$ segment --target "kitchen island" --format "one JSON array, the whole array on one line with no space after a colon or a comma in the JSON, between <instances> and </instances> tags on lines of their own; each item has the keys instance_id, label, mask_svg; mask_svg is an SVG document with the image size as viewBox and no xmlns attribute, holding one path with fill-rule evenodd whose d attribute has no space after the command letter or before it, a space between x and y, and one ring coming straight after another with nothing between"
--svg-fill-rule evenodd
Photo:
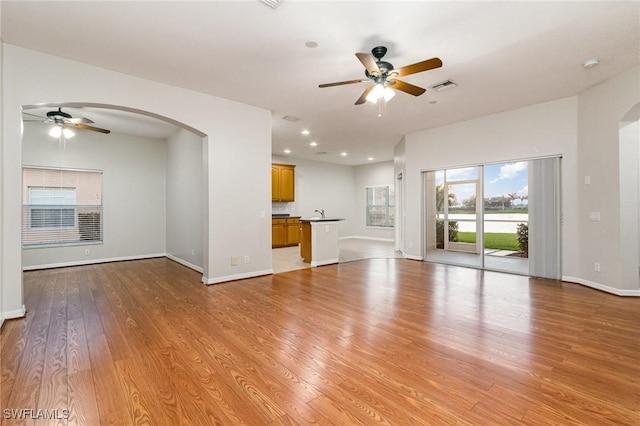
<instances>
[{"instance_id":1,"label":"kitchen island","mask_svg":"<svg viewBox=\"0 0 640 426\"><path fill-rule=\"evenodd\" d=\"M338 243L338 222L344 220L340 218L317 218L301 218L300 221L301 226L300 253L305 263L310 263L312 267L336 263L338 263L339 254Z\"/></svg>"}]
</instances>

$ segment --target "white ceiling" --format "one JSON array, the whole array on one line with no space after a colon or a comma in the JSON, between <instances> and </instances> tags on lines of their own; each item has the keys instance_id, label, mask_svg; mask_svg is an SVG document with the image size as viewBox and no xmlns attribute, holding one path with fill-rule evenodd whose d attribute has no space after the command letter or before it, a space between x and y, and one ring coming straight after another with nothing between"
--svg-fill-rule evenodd
<instances>
[{"instance_id":1,"label":"white ceiling","mask_svg":"<svg viewBox=\"0 0 640 426\"><path fill-rule=\"evenodd\" d=\"M5 1L0 2L4 42L268 109L273 113L273 153L280 156L285 148L291 149L291 156L351 165L391 159L394 147L404 134L576 94L640 63L640 3L603 1L538 2L534 1L491 2L431 1L319 1L285 0L275 11L256 0L176 2L166 1L105 2ZM400 93L386 105L380 118L376 104L354 105L367 83L319 89L317 84L364 78L364 69L353 53L368 52L379 44L389 48L384 59L399 67L439 56L444 67L402 78L406 82L426 88L449 78L459 87L439 93L429 89L420 98ZM600 66L586 71L581 64L592 57L600 60ZM314 50L305 46L307 40L319 43ZM299 117L297 122L282 121L283 116ZM315 149L307 146L312 139L319 144ZM299 134L304 128L312 132L308 137ZM93 116L97 126L106 126Z\"/></svg>"}]
</instances>

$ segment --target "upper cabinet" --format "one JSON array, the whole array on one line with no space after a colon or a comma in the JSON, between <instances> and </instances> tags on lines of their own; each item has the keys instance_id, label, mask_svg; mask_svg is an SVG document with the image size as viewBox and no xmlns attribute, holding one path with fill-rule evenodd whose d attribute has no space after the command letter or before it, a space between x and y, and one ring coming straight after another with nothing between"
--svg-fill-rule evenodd
<instances>
[{"instance_id":1,"label":"upper cabinet","mask_svg":"<svg viewBox=\"0 0 640 426\"><path fill-rule=\"evenodd\" d=\"M295 197L295 165L276 164L272 164L272 201L277 202L293 202Z\"/></svg>"}]
</instances>

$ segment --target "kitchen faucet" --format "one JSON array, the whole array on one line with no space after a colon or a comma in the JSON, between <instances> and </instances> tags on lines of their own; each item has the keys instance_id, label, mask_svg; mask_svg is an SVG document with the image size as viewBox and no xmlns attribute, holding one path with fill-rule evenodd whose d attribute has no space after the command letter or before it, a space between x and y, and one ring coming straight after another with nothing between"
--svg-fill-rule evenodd
<instances>
[{"instance_id":1,"label":"kitchen faucet","mask_svg":"<svg viewBox=\"0 0 640 426\"><path fill-rule=\"evenodd\" d=\"M324 209L318 210L317 209L313 211L316 212L320 213L322 219L326 218L325 217L325 211Z\"/></svg>"}]
</instances>

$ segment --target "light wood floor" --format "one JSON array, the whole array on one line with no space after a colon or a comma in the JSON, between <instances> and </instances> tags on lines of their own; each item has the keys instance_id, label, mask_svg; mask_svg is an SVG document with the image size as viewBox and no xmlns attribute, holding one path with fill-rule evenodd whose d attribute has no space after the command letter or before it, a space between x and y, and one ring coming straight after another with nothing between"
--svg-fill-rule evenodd
<instances>
[{"instance_id":1,"label":"light wood floor","mask_svg":"<svg viewBox=\"0 0 640 426\"><path fill-rule=\"evenodd\" d=\"M4 424L15 424L5 414L12 409L69 410L68 424L235 425L297 424L476 425L639 425L640 415L640 299L614 296L577 285L402 259L371 259L289 272L206 287L200 283L200 275L166 258L25 272L26 319L6 321L1 334L1 405Z\"/></svg>"}]
</instances>

